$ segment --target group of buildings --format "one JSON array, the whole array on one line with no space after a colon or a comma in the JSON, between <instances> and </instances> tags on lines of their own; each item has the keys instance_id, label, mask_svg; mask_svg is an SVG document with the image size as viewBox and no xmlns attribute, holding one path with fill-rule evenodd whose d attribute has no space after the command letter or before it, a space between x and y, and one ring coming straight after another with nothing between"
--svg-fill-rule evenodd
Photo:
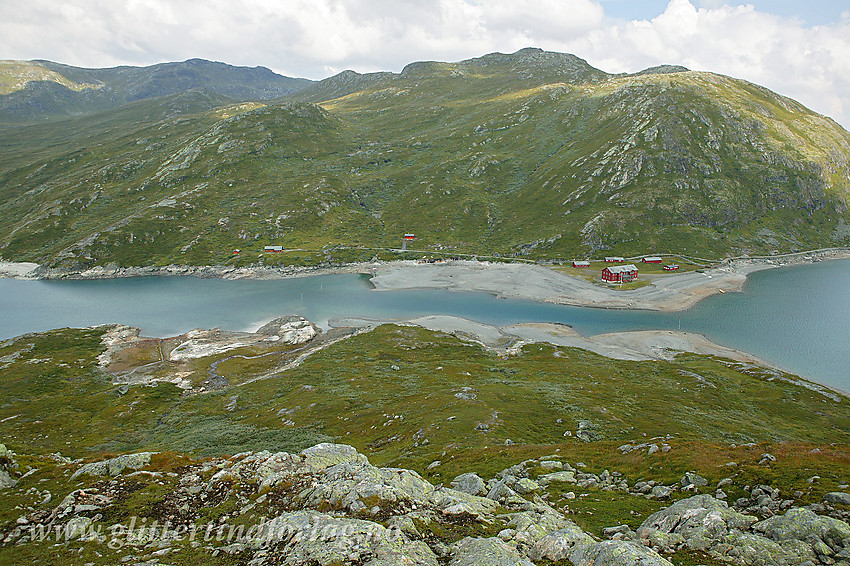
<instances>
[{"instance_id":1,"label":"group of buildings","mask_svg":"<svg viewBox=\"0 0 850 566\"><path fill-rule=\"evenodd\" d=\"M606 263L616 264L614 265L606 266L602 271L601 277L603 281L615 283L626 283L634 281L638 278L638 270L637 266L631 263L625 264L625 258L617 256L609 256L604 258ZM642 258L642 263L651 264L663 264L663 258L656 256L649 256ZM590 268L590 261L582 260L576 260L571 264L576 268ZM666 271L674 271L679 269L678 264L669 264L662 267Z\"/></svg>"},{"instance_id":2,"label":"group of buildings","mask_svg":"<svg viewBox=\"0 0 850 566\"><path fill-rule=\"evenodd\" d=\"M627 283L638 279L638 267L631 263L625 264L625 257L615 256L608 256L604 258L605 263L616 264L605 267L602 271L601 276L603 281L614 283ZM642 263L651 264L663 264L663 258L658 256L647 256L642 258ZM264 247L264 252L269 253L281 253L283 250L283 246L275 245L268 245ZM576 260L571 263L574 268L590 268L591 262L586 260ZM402 250L405 250L407 242L415 239L414 233L406 233L404 236ZM666 271L674 271L679 269L679 265L671 263L662 267ZM234 253L238 254L241 250L235 250Z\"/></svg>"}]
</instances>

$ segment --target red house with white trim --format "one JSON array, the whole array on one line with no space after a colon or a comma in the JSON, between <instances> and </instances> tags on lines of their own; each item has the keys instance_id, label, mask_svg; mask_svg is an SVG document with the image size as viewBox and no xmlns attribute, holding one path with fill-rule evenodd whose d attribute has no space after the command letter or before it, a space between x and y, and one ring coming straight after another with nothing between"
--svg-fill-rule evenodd
<instances>
[{"instance_id":1,"label":"red house with white trim","mask_svg":"<svg viewBox=\"0 0 850 566\"><path fill-rule=\"evenodd\" d=\"M585 268L590 267L590 261L576 260L572 262L572 266L575 268Z\"/></svg>"},{"instance_id":2,"label":"red house with white trim","mask_svg":"<svg viewBox=\"0 0 850 566\"><path fill-rule=\"evenodd\" d=\"M648 263L659 264L663 263L663 258L656 256L649 256L642 259L643 263Z\"/></svg>"},{"instance_id":3,"label":"red house with white trim","mask_svg":"<svg viewBox=\"0 0 850 566\"><path fill-rule=\"evenodd\" d=\"M602 279L607 282L617 282L621 283L626 282L630 282L638 278L638 270L636 266L632 264L627 264L623 265L619 265L606 267L602 270Z\"/></svg>"}]
</instances>

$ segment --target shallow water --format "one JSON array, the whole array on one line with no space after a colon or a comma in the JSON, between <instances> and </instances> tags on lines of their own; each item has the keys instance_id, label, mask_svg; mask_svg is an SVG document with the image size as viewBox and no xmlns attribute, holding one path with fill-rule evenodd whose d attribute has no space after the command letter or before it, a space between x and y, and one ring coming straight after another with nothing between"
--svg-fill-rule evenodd
<instances>
[{"instance_id":1,"label":"shallow water","mask_svg":"<svg viewBox=\"0 0 850 566\"><path fill-rule=\"evenodd\" d=\"M65 326L77 327L116 322L141 327L146 336L178 335L193 328L252 329L280 315L299 314L325 327L329 318L348 316L382 319L402 319L431 314L449 314L500 326L520 322L561 322L586 335L627 330L678 329L701 333L720 344L746 351L798 374L846 391L850 386L850 259L756 272L749 277L742 293L717 294L678 314L574 307L496 298L486 293L464 293L434 290L374 291L365 275L329 275L270 281L205 279L190 277L156 277L79 281L23 281L0 278L0 339Z\"/></svg>"}]
</instances>

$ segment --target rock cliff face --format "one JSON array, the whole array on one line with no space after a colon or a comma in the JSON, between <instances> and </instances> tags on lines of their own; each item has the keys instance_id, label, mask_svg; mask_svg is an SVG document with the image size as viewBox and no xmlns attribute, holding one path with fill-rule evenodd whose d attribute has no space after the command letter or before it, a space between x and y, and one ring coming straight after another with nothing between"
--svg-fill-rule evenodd
<instances>
[{"instance_id":1,"label":"rock cliff face","mask_svg":"<svg viewBox=\"0 0 850 566\"><path fill-rule=\"evenodd\" d=\"M529 460L506 469L487 482L471 472L457 477L452 488L431 484L412 470L375 467L351 446L324 443L295 454L256 452L195 462L168 463L164 456L149 453L129 455L79 466L64 462L79 483L51 511L23 512L14 525L6 525L2 545L21 548L53 541L51 532L63 535L59 543L72 552L92 544L106 552L103 562L152 565L180 562L188 553L251 566L279 564L303 566L351 564L370 565L529 566L535 564L572 564L576 566L670 566L664 555L683 549L700 552L725 562L743 565L783 564L850 564L850 527L846 522L799 507L763 520L737 512L709 494L684 498L648 517L635 533L625 524L605 528L603 540L584 532L561 510L549 504L547 490L531 478L533 472L549 476L572 470L572 477L559 476L557 481L575 482L592 481L606 489L629 489L628 482L611 473L589 474L552 458ZM2 461L10 465L15 456L7 453Z\"/></svg>"}]
</instances>

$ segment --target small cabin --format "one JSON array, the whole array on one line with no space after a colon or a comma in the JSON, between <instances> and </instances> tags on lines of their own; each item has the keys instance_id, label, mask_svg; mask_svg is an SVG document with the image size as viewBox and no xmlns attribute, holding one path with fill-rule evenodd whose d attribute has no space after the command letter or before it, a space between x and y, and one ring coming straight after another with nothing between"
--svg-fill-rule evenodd
<instances>
[{"instance_id":1,"label":"small cabin","mask_svg":"<svg viewBox=\"0 0 850 566\"><path fill-rule=\"evenodd\" d=\"M404 239L407 240L414 240L415 238L415 234L413 233L405 233L404 235Z\"/></svg>"},{"instance_id":2,"label":"small cabin","mask_svg":"<svg viewBox=\"0 0 850 566\"><path fill-rule=\"evenodd\" d=\"M237 255L241 253L241 250L239 249L234 249L233 251L233 255Z\"/></svg>"},{"instance_id":3,"label":"small cabin","mask_svg":"<svg viewBox=\"0 0 850 566\"><path fill-rule=\"evenodd\" d=\"M283 250L283 246L277 246L271 245L273 246L265 246L264 248L264 252L273 253L281 253Z\"/></svg>"},{"instance_id":4,"label":"small cabin","mask_svg":"<svg viewBox=\"0 0 850 566\"><path fill-rule=\"evenodd\" d=\"M664 261L663 260L662 258L657 256L648 256L643 258L643 263L660 264Z\"/></svg>"},{"instance_id":5,"label":"small cabin","mask_svg":"<svg viewBox=\"0 0 850 566\"><path fill-rule=\"evenodd\" d=\"M608 263L622 263L626 260L622 257L616 256L606 256L605 258L605 262Z\"/></svg>"},{"instance_id":6,"label":"small cabin","mask_svg":"<svg viewBox=\"0 0 850 566\"><path fill-rule=\"evenodd\" d=\"M663 266L663 270L666 271L673 271L678 270L680 266L677 264L670 264Z\"/></svg>"},{"instance_id":7,"label":"small cabin","mask_svg":"<svg viewBox=\"0 0 850 566\"><path fill-rule=\"evenodd\" d=\"M575 268L586 268L590 267L590 261L577 260L572 262L572 266Z\"/></svg>"},{"instance_id":8,"label":"small cabin","mask_svg":"<svg viewBox=\"0 0 850 566\"><path fill-rule=\"evenodd\" d=\"M607 282L611 282L622 283L634 281L638 278L638 270L636 266L632 264L622 265L605 267L602 271L602 279Z\"/></svg>"}]
</instances>

